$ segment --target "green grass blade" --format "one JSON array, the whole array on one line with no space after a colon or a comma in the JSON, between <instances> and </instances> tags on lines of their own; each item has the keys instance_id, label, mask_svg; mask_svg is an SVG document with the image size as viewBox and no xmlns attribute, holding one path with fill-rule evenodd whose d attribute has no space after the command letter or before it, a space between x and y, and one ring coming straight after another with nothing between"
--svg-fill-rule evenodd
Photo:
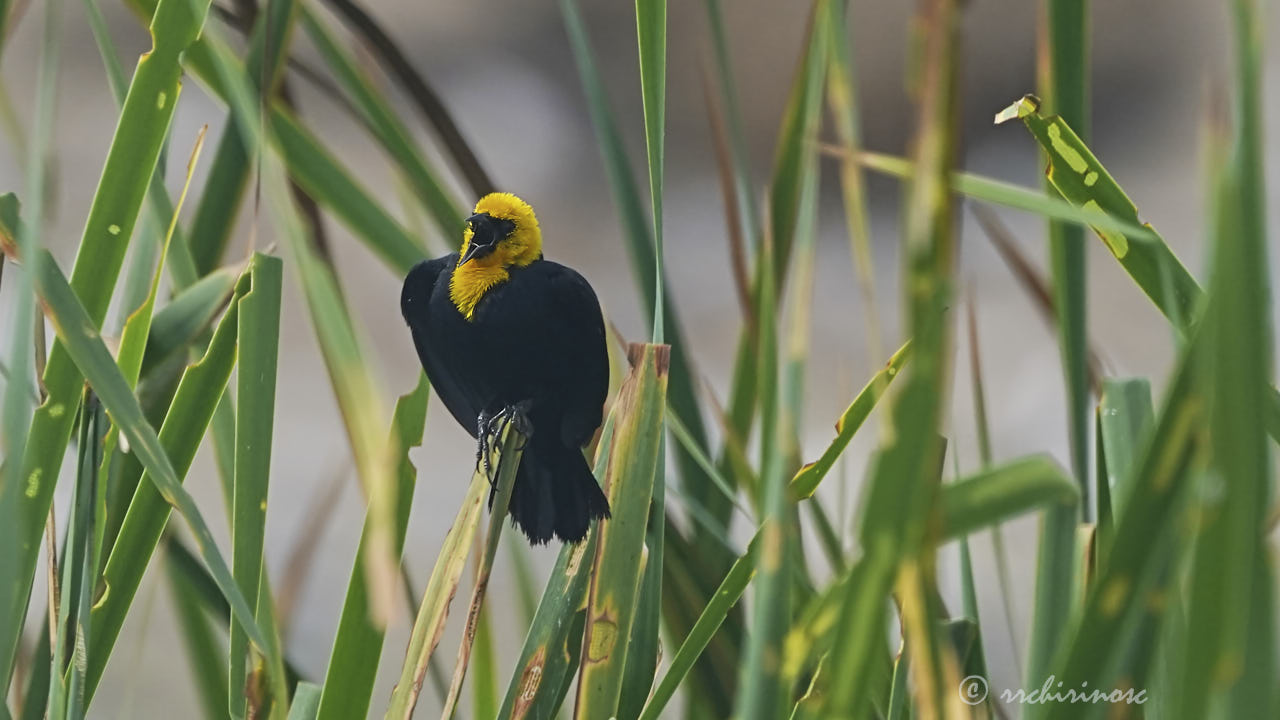
<instances>
[{"instance_id":1,"label":"green grass blade","mask_svg":"<svg viewBox=\"0 0 1280 720\"><path fill-rule=\"evenodd\" d=\"M780 292L787 273L801 208L804 179L816 149L815 140L821 117L827 60L828 33L823 25L829 0L817 0L811 9L806 40L779 129L768 201L769 232L772 238L774 269Z\"/></svg>"},{"instance_id":2,"label":"green grass blade","mask_svg":"<svg viewBox=\"0 0 1280 720\"><path fill-rule=\"evenodd\" d=\"M419 200L431 216L446 244L453 247L459 242L465 215L434 169L430 167L408 129L394 112L385 98L377 91L377 87L357 65L350 53L342 49L338 41L311 9L304 4L301 13L302 26L332 71L341 86L353 100L363 122L398 167Z\"/></svg>"},{"instance_id":3,"label":"green grass blade","mask_svg":"<svg viewBox=\"0 0 1280 720\"><path fill-rule=\"evenodd\" d=\"M389 720L408 720L412 715L430 659L442 636L450 604L459 584L489 487L488 481L482 472L475 472L462 505L443 542L417 614L406 654L406 659L385 716Z\"/></svg>"},{"instance_id":4,"label":"green grass blade","mask_svg":"<svg viewBox=\"0 0 1280 720\"><path fill-rule=\"evenodd\" d=\"M413 66L403 50L372 16L353 0L325 0L363 41L376 60L382 64L389 77L400 85L435 132L475 197L481 197L498 189L492 181L459 129L452 115L423 77Z\"/></svg>"},{"instance_id":5,"label":"green grass blade","mask_svg":"<svg viewBox=\"0 0 1280 720\"><path fill-rule=\"evenodd\" d=\"M788 700L779 664L767 659L779 657L790 614L792 574L802 563L793 564L793 553L801 549L795 538L795 500L786 493L788 455L798 455L797 429L804 355L806 351L811 287L813 248L817 185L816 158L801 139L816 131L825 69L827 33L820 26L827 0L819 0L813 6L804 58L784 119L770 204L771 212L785 214L782 223L772 214L757 268L756 303L758 354L757 373L761 447L759 491L762 536L755 565L760 572L750 613L746 651L740 662L735 713L744 718L778 718ZM801 246L795 291L802 293L792 305L795 316L785 358L780 357L779 307L786 266L796 245Z\"/></svg>"},{"instance_id":6,"label":"green grass blade","mask_svg":"<svg viewBox=\"0 0 1280 720\"><path fill-rule=\"evenodd\" d=\"M1079 508L1085 520L1089 518L1089 374L1088 366L1086 246L1083 242L1083 229L1077 225L1051 221L1049 225L1049 252L1060 348L1066 384L1071 465L1084 499ZM1042 71L1046 105L1087 138L1088 133L1089 91L1088 31L1089 3L1081 0L1046 0L1045 11L1048 31L1044 34L1047 50L1040 53L1040 58L1048 64Z\"/></svg>"},{"instance_id":7,"label":"green grass blade","mask_svg":"<svg viewBox=\"0 0 1280 720\"><path fill-rule=\"evenodd\" d=\"M836 437L818 460L802 467L790 481L790 491L796 499L810 498L819 484L832 468L895 377L911 357L911 344L909 340L890 358L886 364L864 387L846 409L836 423Z\"/></svg>"},{"instance_id":8,"label":"green grass blade","mask_svg":"<svg viewBox=\"0 0 1280 720\"><path fill-rule=\"evenodd\" d=\"M233 498L231 509L233 575L246 598L258 598L264 567L264 545L275 404L281 297L282 263L279 258L256 255L251 268L252 288L238 300L236 417ZM245 716L247 695L245 688L247 636L238 625L231 624L229 647L229 708L233 718ZM255 618L271 612L269 597L267 607L255 607ZM269 701L284 704L287 697L274 697ZM256 707L254 715L262 715L265 707Z\"/></svg>"},{"instance_id":9,"label":"green grass blade","mask_svg":"<svg viewBox=\"0 0 1280 720\"><path fill-rule=\"evenodd\" d=\"M227 668L220 660L227 652L215 635L210 618L205 609L199 592L184 573L176 569L171 552L166 554L166 573L171 591L179 628L191 667L191 672L201 713L205 720L224 720L227 716L226 699L228 695Z\"/></svg>"},{"instance_id":10,"label":"green grass blade","mask_svg":"<svg viewBox=\"0 0 1280 720\"><path fill-rule=\"evenodd\" d=\"M507 519L509 505L516 474L523 449L527 441L508 421L500 434L501 447L496 465L491 512L482 553L478 554L476 577L453 677L442 713L442 718L452 718L461 695L462 688L469 665L477 632L477 623L486 597L488 584L502 531Z\"/></svg>"},{"instance_id":11,"label":"green grass blade","mask_svg":"<svg viewBox=\"0 0 1280 720\"><path fill-rule=\"evenodd\" d=\"M1191 467L1200 444L1204 400L1194 388L1195 371L1185 356L1168 391L1155 428L1132 478L1134 497L1143 497L1142 503L1133 502L1117 520L1115 537L1097 581L1093 584L1080 617L1074 619L1062 636L1068 640L1053 667L1054 675L1067 687L1110 688L1119 675L1121 658L1130 646L1133 634L1123 630L1134 625L1136 616L1154 595L1169 591L1161 583L1162 562L1148 548L1169 543L1176 532L1184 498L1192 476ZM1035 716L1061 720L1076 717L1079 710L1066 702L1036 707ZM1186 356L1194 354L1197 343L1194 338Z\"/></svg>"},{"instance_id":12,"label":"green grass blade","mask_svg":"<svg viewBox=\"0 0 1280 720\"><path fill-rule=\"evenodd\" d=\"M316 138L285 110L273 107L270 119L280 153L292 178L310 195L327 208L396 272L402 274L423 258L424 252L419 242L380 206L332 156Z\"/></svg>"},{"instance_id":13,"label":"green grass blade","mask_svg":"<svg viewBox=\"0 0 1280 720\"><path fill-rule=\"evenodd\" d=\"M253 144L236 120L233 108L224 127L191 228L189 244L196 271L200 276L209 273L221 262L254 164ZM283 59L287 57L295 0L264 0L262 12L257 12L257 3L249 6L257 15L249 41L244 73L256 94L264 98L272 97L277 80L284 66Z\"/></svg>"},{"instance_id":14,"label":"green grass blade","mask_svg":"<svg viewBox=\"0 0 1280 720\"><path fill-rule=\"evenodd\" d=\"M688 354L675 303L666 291L661 303L649 289L659 287L654 274L657 264L644 208L620 132L610 110L603 82L599 76L585 27L574 0L561 0L560 4L569 41L579 73L610 186L622 220L623 237L646 311L653 315L661 306L663 314L663 339L672 347L668 394L673 409L686 423L690 435L706 455L709 446L698 397L697 375ZM717 490L693 457L680 446L675 453L681 486L693 502L707 510L706 519L714 522L712 528L694 527L688 537L672 535L680 531L670 521L664 525L664 543L675 542L694 549L690 556L664 551L663 616L672 632L685 633L695 618L696 609L706 604L715 590L711 579L728 569L734 557L714 539L727 534L732 506ZM688 608L670 588L681 573L698 583ZM737 623L732 623L716 643L727 652L741 640ZM704 673L708 684L732 687L734 671ZM730 712L728 695L722 695L721 714ZM684 562L699 569L687 572L682 569ZM748 373L749 381L754 384L754 373Z\"/></svg>"},{"instance_id":15,"label":"green grass blade","mask_svg":"<svg viewBox=\"0 0 1280 720\"><path fill-rule=\"evenodd\" d=\"M1039 101L1030 95L1012 105L996 117L998 122L1017 117L1021 119L1049 157L1047 176L1054 188L1073 206L1104 212L1130 224L1142 225L1134 204L1067 122L1059 115L1044 116L1039 112ZM1164 242L1149 226L1145 237L1094 226L1095 231L1135 282L1180 331L1184 333L1198 316L1202 293L1195 281Z\"/></svg>"},{"instance_id":16,"label":"green grass blade","mask_svg":"<svg viewBox=\"0 0 1280 720\"><path fill-rule=\"evenodd\" d=\"M202 128L196 139L188 164L182 192L169 223L168 228L149 287L149 291L143 302L127 318L121 336L117 362L131 387L136 387L141 372L144 356L152 329L154 309L167 251L178 222L178 218L190 184L191 177L200 154L205 132Z\"/></svg>"},{"instance_id":17,"label":"green grass blade","mask_svg":"<svg viewBox=\"0 0 1280 720\"><path fill-rule=\"evenodd\" d=\"M101 327L133 228L180 93L180 55L199 34L209 2L182 0L160 0L151 29L153 49L139 61L90 210L71 279L71 290L83 305L91 328ZM79 398L82 377L63 346L55 342L43 378L48 395L33 419L17 482L7 482L0 490L0 507L14 508L14 542L4 542L0 548L0 569L16 569L0 591L0 679L8 681L34 572L36 551Z\"/></svg>"},{"instance_id":18,"label":"green grass blade","mask_svg":"<svg viewBox=\"0 0 1280 720\"><path fill-rule=\"evenodd\" d=\"M1079 512L1074 504L1052 506L1041 518L1038 548L1031 633L1025 679L1032 688L1037 677L1042 681L1050 672L1055 655L1060 652L1061 643L1070 637L1067 633L1072 619L1079 611L1078 598L1073 591L1075 583L1073 570L1076 554L1076 533L1079 526Z\"/></svg>"},{"instance_id":19,"label":"green grass blade","mask_svg":"<svg viewBox=\"0 0 1280 720\"><path fill-rule=\"evenodd\" d=\"M1271 652L1251 653L1252 657L1267 656L1262 667L1243 674L1251 635L1270 627L1274 621L1253 628L1248 621L1260 615L1274 614L1275 607L1253 608L1256 599L1268 596L1254 591L1254 585L1272 583L1266 555L1270 551L1268 509L1274 498L1271 448L1266 436L1269 388L1273 371L1273 330L1271 326L1266 197L1262 155L1261 9L1255 1L1239 0L1233 3L1235 46L1234 126L1229 136L1224 127L1210 127L1213 237L1208 304L1203 325L1203 383L1207 394L1211 466L1205 485L1195 500L1195 514L1201 520L1192 537L1195 547L1188 584L1186 665L1180 690L1179 718L1230 717L1230 712L1217 709L1226 703L1234 707L1266 693L1241 684L1246 677L1275 675L1275 637L1270 637ZM1259 713L1269 703L1246 710Z\"/></svg>"},{"instance_id":20,"label":"green grass blade","mask_svg":"<svg viewBox=\"0 0 1280 720\"><path fill-rule=\"evenodd\" d=\"M110 589L94 608L98 640L89 658L89 695L96 688L146 567L145 559L151 556L160 540L169 515L166 500L150 482L137 485L106 561L102 582ZM159 440L178 478L184 477L205 434L218 399L225 389L235 358L235 344L238 315L234 301L218 326L203 357L184 372L160 431ZM237 295L248 291L251 278L246 274L239 285ZM151 467L147 467L148 476L157 471ZM124 424L114 417L123 432Z\"/></svg>"},{"instance_id":21,"label":"green grass blade","mask_svg":"<svg viewBox=\"0 0 1280 720\"><path fill-rule=\"evenodd\" d=\"M78 720L84 716L85 650L92 641L89 613L99 563L94 544L102 524L99 503L101 485L99 475L101 443L107 422L96 399L88 395L79 419L78 456L76 482L73 489L61 570L61 596L57 611L57 638L53 645L48 713L50 717Z\"/></svg>"},{"instance_id":22,"label":"green grass blade","mask_svg":"<svg viewBox=\"0 0 1280 720\"><path fill-rule=\"evenodd\" d=\"M145 419L134 395L96 332L91 335L92 322L50 256L43 252L35 261L38 267L38 288L58 334L77 366L82 370L114 421L129 440L133 451L142 459L154 484L146 487L175 507L190 526L202 555L220 589L231 605L233 616L243 626L251 641L261 647L265 647L265 639L254 621L249 605L236 586L229 570L191 496L182 488L178 473L164 445ZM108 579L108 594L96 607L101 607L115 593L131 597L130 589L112 585ZM91 663L87 691L91 692L100 676ZM118 624L108 637L113 641L118 629Z\"/></svg>"},{"instance_id":23,"label":"green grass blade","mask_svg":"<svg viewBox=\"0 0 1280 720\"><path fill-rule=\"evenodd\" d=\"M384 629L372 621L366 568L366 545L370 540L372 517L367 514L350 579L324 683L317 717L321 720L335 720L367 716L384 640ZM396 521L394 551L397 558L401 557L418 470L408 458L408 451L422 443L429 392L429 384L424 374L420 374L417 386L397 402L392 421L393 444L398 450Z\"/></svg>"},{"instance_id":24,"label":"green grass blade","mask_svg":"<svg viewBox=\"0 0 1280 720\"><path fill-rule=\"evenodd\" d=\"M874 363L882 356L882 336L874 277L874 267L869 228L869 211L861 167L854 161L862 146L854 55L847 29L849 12L848 3L829 2L823 22L829 34L830 55L827 66L827 103L839 143L850 153L841 159L839 173L846 228L856 277L864 304L864 314L867 323L868 351Z\"/></svg>"},{"instance_id":25,"label":"green grass blade","mask_svg":"<svg viewBox=\"0 0 1280 720\"><path fill-rule=\"evenodd\" d=\"M734 189L743 227L747 228L747 237L757 246L761 238L760 217L757 206L756 191L752 185L750 177L750 165L743 127L741 108L734 81L727 34L720 0L704 0L714 51L717 84L721 95L720 103L726 117L729 156L733 171Z\"/></svg>"},{"instance_id":26,"label":"green grass blade","mask_svg":"<svg viewBox=\"0 0 1280 720\"><path fill-rule=\"evenodd\" d=\"M194 344L206 334L220 311L224 308L232 296L239 273L231 268L222 268L205 276L175 296L154 314L141 365L141 375L146 376L153 369Z\"/></svg>"},{"instance_id":27,"label":"green grass blade","mask_svg":"<svg viewBox=\"0 0 1280 720\"><path fill-rule=\"evenodd\" d=\"M13 333L6 359L10 375L4 389L0 419L0 441L5 461L0 468L0 587L0 669L0 715L8 716L6 697L18 652L34 569L39 553L39 536L52 502L52 493L57 471L55 467L41 489L38 475L34 476L37 486L23 485L32 481L24 462L16 462L33 440L33 401L28 380L37 372L30 341L37 327L34 321L37 312L33 279L26 267L10 272L14 303ZM26 190L32 216L24 227L18 217L18 200L10 194L0 198L0 237L9 256L15 251L30 259L41 245L46 209L45 194L48 141L54 121L58 75L62 3L54 0L45 5L32 134L27 157ZM72 411L68 413L58 454L59 463L70 432ZM0 10L0 31L7 29L7 15L14 10L7 2ZM25 514L40 511L39 518ZM6 37L0 33L0 48Z\"/></svg>"},{"instance_id":28,"label":"green grass blade","mask_svg":"<svg viewBox=\"0 0 1280 720\"><path fill-rule=\"evenodd\" d=\"M672 348L669 396L674 408L688 424L689 433L703 449L708 447L706 431L697 399L696 378L680 328L676 305L665 291L661 304L650 289L660 286L655 276L657 261L639 190L615 120L609 108L603 82L599 75L585 27L574 0L561 0L560 4L570 44L588 103L588 107L612 193L622 219L622 229L632 268L647 311L652 314L662 307L664 339ZM676 455L683 486L717 518L727 522L730 505L715 497L710 482L694 460L682 449Z\"/></svg>"},{"instance_id":29,"label":"green grass blade","mask_svg":"<svg viewBox=\"0 0 1280 720\"><path fill-rule=\"evenodd\" d=\"M497 714L497 699L496 662L492 632L491 608L487 605L481 607L476 627L474 656L471 664L473 668L471 675L472 695L472 717L481 718L495 718Z\"/></svg>"},{"instance_id":30,"label":"green grass blade","mask_svg":"<svg viewBox=\"0 0 1280 720\"><path fill-rule=\"evenodd\" d=\"M872 675L868 672L879 652L885 603L901 563L927 560L925 540L934 486L938 483L942 448L936 436L941 420L941 396L950 367L950 346L947 326L941 320L951 301L951 279L954 250L950 211L952 199L948 185L954 163L957 97L954 57L958 49L958 14L952 2L935 3L929 16L921 18L927 33L923 45L918 128L914 145L916 173L904 210L904 305L913 340L913 362L893 404L890 440L873 465L863 515L861 542L864 552L858 579L840 613L840 642L832 656L832 692L824 698L826 713L862 715L870 704ZM920 643L914 661L929 673L939 664L928 622L916 623Z\"/></svg>"},{"instance_id":31,"label":"green grass blade","mask_svg":"<svg viewBox=\"0 0 1280 720\"><path fill-rule=\"evenodd\" d=\"M298 682L295 694L287 716L288 720L314 720L317 716L318 708L323 689L312 682Z\"/></svg>"},{"instance_id":32,"label":"green grass blade","mask_svg":"<svg viewBox=\"0 0 1280 720\"><path fill-rule=\"evenodd\" d=\"M1107 484L1111 501L1111 514L1113 521L1123 516L1131 497L1133 476L1154 420L1154 411L1149 381L1142 379L1109 379L1103 380L1103 392L1099 405L1099 419L1102 439L1098 451L1105 459Z\"/></svg>"},{"instance_id":33,"label":"green grass blade","mask_svg":"<svg viewBox=\"0 0 1280 720\"><path fill-rule=\"evenodd\" d=\"M513 720L554 718L574 678L580 657L585 614L581 609L586 599L599 528L598 524L590 530L586 540L576 545L563 545L547 581L498 715ZM610 458L617 410L616 402L604 423L597 447L593 472L598 479L605 476Z\"/></svg>"},{"instance_id":34,"label":"green grass blade","mask_svg":"<svg viewBox=\"0 0 1280 720\"><path fill-rule=\"evenodd\" d=\"M587 612L575 715L579 718L609 717L616 714L627 666L631 634L645 562L646 547L644 541L652 497L665 408L670 355L666 345L634 345L628 350L633 371L624 383L615 402L617 411L604 484L613 514L600 528L587 600Z\"/></svg>"},{"instance_id":35,"label":"green grass blade","mask_svg":"<svg viewBox=\"0 0 1280 720\"><path fill-rule=\"evenodd\" d=\"M651 342L658 345L665 342L663 219L663 187L666 105L666 44L667 0L635 0L639 65L653 229L654 289L655 306L653 312ZM626 720L637 717L650 691L658 662L665 541L666 486L665 459L666 436L660 431L656 465L653 473L649 517L645 541L646 560L640 582L629 643L625 653L625 669L617 703L616 715Z\"/></svg>"},{"instance_id":36,"label":"green grass blade","mask_svg":"<svg viewBox=\"0 0 1280 720\"><path fill-rule=\"evenodd\" d=\"M729 611L738 601L755 574L757 551L760 537L759 532L744 555L735 562L717 590L711 601L703 610L697 621L672 658L670 666L656 685L640 716L640 720L657 720L666 706L685 679L723 622Z\"/></svg>"},{"instance_id":37,"label":"green grass blade","mask_svg":"<svg viewBox=\"0 0 1280 720\"><path fill-rule=\"evenodd\" d=\"M1151 228L1135 220L1112 214L1102 208L1087 205L1079 207L1065 200L1047 195L1042 191L966 172L951 173L951 186L953 191L970 198L1035 214L1051 219L1092 227L1099 230L1124 234L1140 240L1158 238ZM914 167L909 159L864 151L857 156L858 162L871 171L905 180L912 178Z\"/></svg>"},{"instance_id":38,"label":"green grass blade","mask_svg":"<svg viewBox=\"0 0 1280 720\"><path fill-rule=\"evenodd\" d=\"M116 361L131 387L136 387L141 376L163 361L162 357L183 349L197 338L233 293L237 277L228 271L209 276L207 282L194 284L158 313L153 312L166 257L177 228L178 215L203 144L204 132L203 128L196 139L187 167L182 193L177 206L168 220L168 230L154 268L149 268L145 298L126 315ZM119 441L119 427L113 427L108 434L103 455L103 476L112 478L103 539L99 548L109 549L114 545L128 506L142 477L142 468L136 457L128 456L117 466L115 457ZM118 468L108 474L109 467Z\"/></svg>"},{"instance_id":39,"label":"green grass blade","mask_svg":"<svg viewBox=\"0 0 1280 720\"><path fill-rule=\"evenodd\" d=\"M536 590L535 582L530 565L531 561L528 550L524 546L517 543L509 543L507 547L509 551L509 560L515 580L520 611L520 621L522 626L532 626L538 608L539 600Z\"/></svg>"},{"instance_id":40,"label":"green grass blade","mask_svg":"<svg viewBox=\"0 0 1280 720\"><path fill-rule=\"evenodd\" d=\"M386 212L354 178L294 116L276 99L268 102L266 120L272 134L271 145L285 163L290 177L313 198L345 224L355 236L399 273L405 272L424 256L419 243L402 225ZM219 98L231 105L234 118L243 133L247 126L257 128L258 105L243 68L216 39L216 34L206 33L183 57L184 64ZM146 20L150 20L156 6L153 0L127 0L128 6ZM250 147L259 140L247 132L243 137Z\"/></svg>"},{"instance_id":41,"label":"green grass blade","mask_svg":"<svg viewBox=\"0 0 1280 720\"><path fill-rule=\"evenodd\" d=\"M616 717L631 719L638 717L651 691L660 660L660 629L665 547L665 529L666 474L665 462L659 461L655 467L650 515L645 538L645 559L631 631L631 635ZM666 458L667 435L659 436L658 458ZM711 528L716 528L716 520L704 517Z\"/></svg>"},{"instance_id":42,"label":"green grass blade","mask_svg":"<svg viewBox=\"0 0 1280 720\"><path fill-rule=\"evenodd\" d=\"M118 105L123 107L127 91L126 77L119 61L118 53L97 0L84 0L91 30L106 72L107 80ZM195 265L182 230L174 226L170 231L173 236L169 249L169 266L176 290L184 289L194 283L197 277ZM148 192L152 223L157 229L166 226L175 215L173 203L163 182L166 150L162 147L158 162L152 175ZM134 250L135 262L144 262L154 251L147 252L145 248L160 241L145 230ZM145 270L140 270L135 278L132 272L126 285L125 299L133 292L145 294L145 276L150 274ZM126 313L138 305L140 301L132 303L126 301L123 306Z\"/></svg>"},{"instance_id":43,"label":"green grass blade","mask_svg":"<svg viewBox=\"0 0 1280 720\"><path fill-rule=\"evenodd\" d=\"M639 52L639 67L649 178L654 249L654 296L656 303L654 308L652 342L656 344L664 344L663 277L663 170L665 126L666 78L666 0L636 0L636 22Z\"/></svg>"},{"instance_id":44,"label":"green grass blade","mask_svg":"<svg viewBox=\"0 0 1280 720\"><path fill-rule=\"evenodd\" d=\"M988 468L943 487L938 500L941 516L940 537L945 540L970 534L984 527L1002 522L1031 509L1043 506L1063 506L1072 510L1079 501L1079 493L1072 480L1055 461L1045 456L1032 456Z\"/></svg>"}]
</instances>

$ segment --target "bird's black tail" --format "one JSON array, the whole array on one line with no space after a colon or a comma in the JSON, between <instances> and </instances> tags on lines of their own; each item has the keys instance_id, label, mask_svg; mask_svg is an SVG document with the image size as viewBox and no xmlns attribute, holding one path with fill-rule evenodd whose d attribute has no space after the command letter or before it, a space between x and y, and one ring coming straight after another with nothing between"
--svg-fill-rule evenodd
<instances>
[{"instance_id":1,"label":"bird's black tail","mask_svg":"<svg viewBox=\"0 0 1280 720\"><path fill-rule=\"evenodd\" d=\"M541 445L534 436L523 455L512 492L509 513L533 545L549 542L553 536L565 542L576 543L585 538L592 519L610 517L609 504L581 452L574 448L566 448L553 440Z\"/></svg>"}]
</instances>

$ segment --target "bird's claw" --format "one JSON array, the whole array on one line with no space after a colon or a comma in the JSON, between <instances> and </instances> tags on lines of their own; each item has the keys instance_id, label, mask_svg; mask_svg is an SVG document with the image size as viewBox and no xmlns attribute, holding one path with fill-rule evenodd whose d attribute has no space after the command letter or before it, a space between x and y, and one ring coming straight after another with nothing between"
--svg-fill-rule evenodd
<instances>
[{"instance_id":1,"label":"bird's claw","mask_svg":"<svg viewBox=\"0 0 1280 720\"><path fill-rule=\"evenodd\" d=\"M495 440L500 440L504 429L509 425L521 434L523 441L518 449L523 450L533 432L533 427L527 415L528 405L527 401L507 406L497 413L491 414L483 410L477 418L478 432L477 469L482 468L491 486L495 486L496 480L493 473L492 460Z\"/></svg>"}]
</instances>

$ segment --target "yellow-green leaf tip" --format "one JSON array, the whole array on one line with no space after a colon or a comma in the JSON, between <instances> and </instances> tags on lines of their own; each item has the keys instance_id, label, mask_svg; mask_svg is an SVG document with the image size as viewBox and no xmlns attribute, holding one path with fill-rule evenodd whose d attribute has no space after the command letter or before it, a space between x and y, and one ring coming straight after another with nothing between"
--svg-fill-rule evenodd
<instances>
[{"instance_id":1,"label":"yellow-green leaf tip","mask_svg":"<svg viewBox=\"0 0 1280 720\"><path fill-rule=\"evenodd\" d=\"M1040 105L1040 99L1034 95L1028 94L1018 100L995 115L994 124L1001 124L1010 120L1023 118L1038 112Z\"/></svg>"}]
</instances>

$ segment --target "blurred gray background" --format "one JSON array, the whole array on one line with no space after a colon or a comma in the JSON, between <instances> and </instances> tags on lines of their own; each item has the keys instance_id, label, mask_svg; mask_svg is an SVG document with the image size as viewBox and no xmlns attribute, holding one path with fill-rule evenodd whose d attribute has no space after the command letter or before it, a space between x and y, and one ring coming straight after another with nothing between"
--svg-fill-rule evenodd
<instances>
[{"instance_id":1,"label":"blurred gray background","mask_svg":"<svg viewBox=\"0 0 1280 720\"><path fill-rule=\"evenodd\" d=\"M498 185L528 199L539 212L549 258L576 266L594 284L609 316L628 337L641 338L648 332L556 3L367 1L366 5L403 46L445 101ZM1205 199L1201 147L1205 101L1228 74L1226 4L1193 0L1115 0L1092 3L1093 148L1194 274L1201 277ZM293 275L287 270L268 537L268 567L277 590L292 585L297 598L288 621L287 653L312 680L323 677L364 511L334 397ZM667 268L697 371L723 399L740 322L729 268L721 200L699 75L710 46L701 2L677 2L670 5L666 205ZM994 449L998 459L1043 450L1068 464L1064 398L1054 336L963 207L959 284L977 305ZM972 0L964 16L963 166L971 171L1037 187L1043 172L1028 133L1016 125L992 126L992 114L1034 87L1035 1ZM829 441L833 419L881 362L870 359L863 303L854 284L833 164L825 162L804 451L811 460ZM57 172L53 223L45 239L68 271L117 116L80 2L65 2L64 49L54 145ZM163 580L154 571L143 584L92 710L92 718L188 717L195 711L194 688ZM782 107L803 41L807 3L736 0L723 3L757 192L767 183ZM903 84L911 2L854 2L850 31L856 54L866 147L903 154L914 117ZM1090 333L1110 374L1152 376L1158 390L1170 367L1172 338L1167 324L1097 241L1089 238ZM397 309L400 281L335 222L327 221L342 279L378 370L387 407L411 387L420 367ZM414 454L420 473L405 555L416 588L421 589L464 491L475 447L434 400L428 419L428 445ZM1035 558L1036 520L1024 517L1006 529L1014 588L1015 639L1007 635L987 535L973 544L993 691L1020 687L1013 652L1024 658ZM632 5L584 0L584 14L636 169L643 168L643 146ZM377 197L394 198L393 166L361 130L306 83L293 79L305 120ZM898 344L898 183L871 177L875 271L886 348ZM203 123L211 132L184 216L188 221L227 113L189 78L174 122L169 185L176 195L189 146ZM24 133L29 130L41 12L35 2L5 48L0 74ZM491 590L501 678L508 676L523 638L510 571L511 555L503 551ZM960 333L950 435L961 471L977 466L965 339ZM852 506L877 435L874 426L861 432L846 455L847 475L823 485L830 501ZM380 716L401 663L413 608L403 608L387 637L373 709ZM150 44L140 23L116 2L102 3L127 70ZM223 528L220 493L207 446L187 479L215 529ZM1044 268L1043 221L1001 209L1024 250ZM11 136L0 145L0 191L22 189L21 147ZM1280 69L1274 51L1267 56L1266 117L1280 117ZM954 545L942 549L944 589L953 608L959 608ZM450 669L462 611L456 607L438 656ZM242 257L254 227L246 208L228 257ZM526 553L541 584L556 551L541 547ZM1269 195L1280 192L1275 134L1268 148ZM7 288L0 293L0 337L8 338L13 305ZM428 717L439 707L428 686L420 707ZM259 248L272 241L267 219L256 226ZM298 32L299 55L319 62ZM310 554L310 566L298 566L298 546ZM1280 31L1273 13L1264 38ZM417 116L393 93L405 117ZM431 135L415 124L424 145Z\"/></svg>"}]
</instances>

